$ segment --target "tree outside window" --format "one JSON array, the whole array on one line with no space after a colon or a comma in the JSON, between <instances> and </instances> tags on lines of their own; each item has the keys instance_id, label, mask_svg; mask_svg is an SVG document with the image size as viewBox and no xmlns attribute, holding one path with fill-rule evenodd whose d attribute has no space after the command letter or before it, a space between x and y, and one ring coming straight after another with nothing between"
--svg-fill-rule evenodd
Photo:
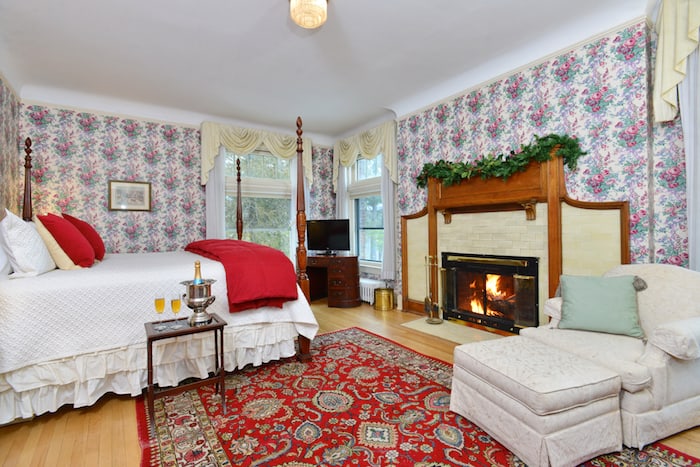
<instances>
[{"instance_id":1,"label":"tree outside window","mask_svg":"<svg viewBox=\"0 0 700 467\"><path fill-rule=\"evenodd\" d=\"M383 258L383 245L384 241L383 218L383 208L381 198L378 194L372 196L356 198L355 203L356 212L355 213L357 221L356 226L356 231L358 250L358 260L381 262Z\"/></svg>"},{"instance_id":2,"label":"tree outside window","mask_svg":"<svg viewBox=\"0 0 700 467\"><path fill-rule=\"evenodd\" d=\"M239 157L241 164L243 221L244 219L243 240L265 245L281 250L291 258L291 196L290 161L275 156L262 150L254 153ZM226 238L236 238L236 155L226 153L226 191L225 204Z\"/></svg>"}]
</instances>

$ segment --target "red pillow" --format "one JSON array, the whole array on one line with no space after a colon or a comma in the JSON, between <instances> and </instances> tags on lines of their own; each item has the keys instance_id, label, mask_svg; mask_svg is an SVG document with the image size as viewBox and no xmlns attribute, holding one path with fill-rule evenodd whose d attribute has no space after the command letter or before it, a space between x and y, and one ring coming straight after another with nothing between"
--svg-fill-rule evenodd
<instances>
[{"instance_id":1,"label":"red pillow","mask_svg":"<svg viewBox=\"0 0 700 467\"><path fill-rule=\"evenodd\" d=\"M95 259L100 261L104 258L105 252L105 246L101 237L97 231L87 222L62 212L62 217L66 219L78 229L89 242L94 250L95 254Z\"/></svg>"},{"instance_id":2,"label":"red pillow","mask_svg":"<svg viewBox=\"0 0 700 467\"><path fill-rule=\"evenodd\" d=\"M82 233L69 221L59 216L51 214L37 216L46 229L49 231L61 248L76 265L83 267L89 267L93 265L95 260L95 251L90 243Z\"/></svg>"}]
</instances>

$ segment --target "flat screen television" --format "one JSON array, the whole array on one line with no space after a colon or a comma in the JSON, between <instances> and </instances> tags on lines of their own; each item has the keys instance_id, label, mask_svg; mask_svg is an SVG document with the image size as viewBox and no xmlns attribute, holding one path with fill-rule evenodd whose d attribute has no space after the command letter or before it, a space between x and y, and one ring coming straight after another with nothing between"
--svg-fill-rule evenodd
<instances>
[{"instance_id":1,"label":"flat screen television","mask_svg":"<svg viewBox=\"0 0 700 467\"><path fill-rule=\"evenodd\" d=\"M339 251L350 251L350 244L349 219L328 219L326 220L307 220L307 248L311 251L319 251L326 255L332 255Z\"/></svg>"}]
</instances>

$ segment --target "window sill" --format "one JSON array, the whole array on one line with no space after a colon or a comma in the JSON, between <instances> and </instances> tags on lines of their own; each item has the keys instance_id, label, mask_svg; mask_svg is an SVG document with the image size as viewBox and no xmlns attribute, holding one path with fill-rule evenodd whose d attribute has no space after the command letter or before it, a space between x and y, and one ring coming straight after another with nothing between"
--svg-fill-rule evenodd
<instances>
[{"instance_id":1,"label":"window sill","mask_svg":"<svg viewBox=\"0 0 700 467\"><path fill-rule=\"evenodd\" d=\"M380 276L382 269L381 263L360 260L359 263L360 271L368 274Z\"/></svg>"}]
</instances>

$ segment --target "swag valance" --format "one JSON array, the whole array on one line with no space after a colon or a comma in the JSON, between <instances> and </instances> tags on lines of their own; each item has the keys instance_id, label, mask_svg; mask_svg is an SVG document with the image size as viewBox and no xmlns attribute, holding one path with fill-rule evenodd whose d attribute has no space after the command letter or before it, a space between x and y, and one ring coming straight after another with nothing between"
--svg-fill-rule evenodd
<instances>
[{"instance_id":1,"label":"swag valance","mask_svg":"<svg viewBox=\"0 0 700 467\"><path fill-rule=\"evenodd\" d=\"M333 161L333 190L337 193L337 183L340 163L345 167L351 167L356 161L359 154L366 159L372 159L382 153L384 164L388 169L391 179L394 183L398 182L397 170L396 127L395 121L391 120L377 127L338 141L334 144Z\"/></svg>"},{"instance_id":2,"label":"swag valance","mask_svg":"<svg viewBox=\"0 0 700 467\"><path fill-rule=\"evenodd\" d=\"M251 153L262 144L273 154L281 158L290 159L297 155L297 135L285 135L257 129L243 128L225 125L212 122L203 122L201 128L201 184L205 185L208 181L209 173L214 167L221 144L229 151L237 155L245 155ZM304 175L310 185L313 181L312 168L312 141L308 138L302 137Z\"/></svg>"}]
</instances>

